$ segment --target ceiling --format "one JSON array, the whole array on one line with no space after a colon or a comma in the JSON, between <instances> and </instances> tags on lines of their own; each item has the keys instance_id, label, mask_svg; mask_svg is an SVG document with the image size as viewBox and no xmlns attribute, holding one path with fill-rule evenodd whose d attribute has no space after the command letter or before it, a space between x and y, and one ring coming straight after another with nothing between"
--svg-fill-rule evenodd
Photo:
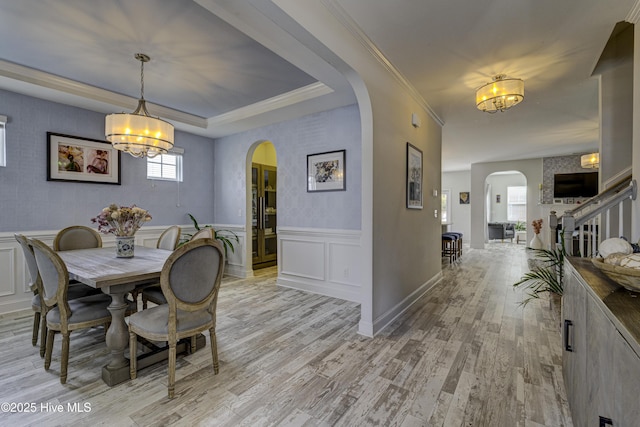
<instances>
[{"instance_id":1,"label":"ceiling","mask_svg":"<svg viewBox=\"0 0 640 427\"><path fill-rule=\"evenodd\" d=\"M273 4L267 1L177 0L8 0L0 2L0 88L107 113L134 110L140 93L140 64L133 55L142 51L153 58L144 66L145 94L151 113L171 121L179 129L213 138L254 127L356 102L346 79L317 58L298 60L288 48L286 35L273 25L238 24L241 15L232 9L241 4ZM632 14L637 0L398 0L324 0L342 9L421 95L443 125L443 171L468 170L471 163L542 157L591 151L598 149L598 83L591 73L616 23ZM525 101L504 113L484 114L475 108L475 90L498 73L525 80Z\"/></svg>"}]
</instances>

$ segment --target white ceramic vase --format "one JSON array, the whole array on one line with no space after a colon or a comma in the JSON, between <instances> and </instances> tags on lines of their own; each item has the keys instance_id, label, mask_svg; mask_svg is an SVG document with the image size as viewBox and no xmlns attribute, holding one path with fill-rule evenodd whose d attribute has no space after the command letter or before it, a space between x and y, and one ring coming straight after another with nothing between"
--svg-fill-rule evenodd
<instances>
[{"instance_id":1,"label":"white ceramic vase","mask_svg":"<svg viewBox=\"0 0 640 427\"><path fill-rule=\"evenodd\" d=\"M543 249L544 245L542 240L541 239L538 234L534 234L534 236L530 242L528 247L534 249Z\"/></svg>"},{"instance_id":2,"label":"white ceramic vase","mask_svg":"<svg viewBox=\"0 0 640 427\"><path fill-rule=\"evenodd\" d=\"M134 256L134 250L135 236L115 236L116 244L116 256L119 258L130 258Z\"/></svg>"}]
</instances>

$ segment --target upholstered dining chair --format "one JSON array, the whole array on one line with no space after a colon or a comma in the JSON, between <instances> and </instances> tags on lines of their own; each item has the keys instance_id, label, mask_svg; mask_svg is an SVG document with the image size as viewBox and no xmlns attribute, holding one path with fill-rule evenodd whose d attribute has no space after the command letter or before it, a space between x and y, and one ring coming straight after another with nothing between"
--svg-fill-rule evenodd
<instances>
[{"instance_id":1,"label":"upholstered dining chair","mask_svg":"<svg viewBox=\"0 0 640 427\"><path fill-rule=\"evenodd\" d=\"M219 367L215 329L216 323L216 309L218 293L224 269L224 252L220 243L212 239L196 239L181 246L170 255L163 267L160 280L162 290L168 303L132 314L129 318L130 346L130 379L135 379L137 375L137 337L140 336L153 341L167 341L169 348L168 375L168 397L173 399L175 392L176 348L178 340L190 337L192 349L195 343L195 335L209 329L214 374L218 374Z\"/></svg>"},{"instance_id":2,"label":"upholstered dining chair","mask_svg":"<svg viewBox=\"0 0 640 427\"><path fill-rule=\"evenodd\" d=\"M180 240L181 232L181 227L174 225L165 229L158 239L156 247L159 249L169 250L173 251L177 248ZM130 293L133 299L137 304L138 295L145 289L157 289L161 295L161 292L159 283L155 283L134 290ZM143 305L143 310L147 308L148 299L146 299L143 293L142 301ZM156 302L154 296L152 296L152 302Z\"/></svg>"},{"instance_id":3,"label":"upholstered dining chair","mask_svg":"<svg viewBox=\"0 0 640 427\"><path fill-rule=\"evenodd\" d=\"M79 249L98 248L102 247L102 239L99 233L95 230L89 227L79 225L75 225L63 229L57 233L54 239L53 248L56 251L62 251Z\"/></svg>"},{"instance_id":4,"label":"upholstered dining chair","mask_svg":"<svg viewBox=\"0 0 640 427\"><path fill-rule=\"evenodd\" d=\"M162 289L158 286L149 286L151 287L144 288L142 292L142 299L143 309L147 309L148 305L148 301L158 305L167 303L167 301L163 294ZM215 235L214 229L210 227L206 227L199 230L191 237L190 241L201 239L213 239Z\"/></svg>"},{"instance_id":5,"label":"upholstered dining chair","mask_svg":"<svg viewBox=\"0 0 640 427\"><path fill-rule=\"evenodd\" d=\"M191 237L190 241L204 238L215 239L215 232L213 228L211 227L207 227L199 230Z\"/></svg>"},{"instance_id":6,"label":"upholstered dining chair","mask_svg":"<svg viewBox=\"0 0 640 427\"><path fill-rule=\"evenodd\" d=\"M44 365L46 371L50 367L55 334L58 331L62 336L62 352L61 357L60 380L62 384L66 384L69 353L70 333L75 330L94 327L108 324L111 320L111 314L107 308L112 300L107 294L97 294L70 300L68 294L69 275L66 266L58 254L41 241L34 239L29 239L28 241L33 250L37 265L39 275L40 293L42 297L43 308L46 307L46 324L48 329Z\"/></svg>"},{"instance_id":7,"label":"upholstered dining chair","mask_svg":"<svg viewBox=\"0 0 640 427\"><path fill-rule=\"evenodd\" d=\"M34 319L32 335L32 345L36 346L39 332L40 334L40 356L44 358L47 331L46 320L47 307L42 300L42 294L40 291L40 278L33 250L25 236L20 234L14 234L14 237L21 246L29 274L30 278L29 286L34 295L32 299L32 308L34 312ZM69 285L68 298L73 299L95 294L99 294L100 290L81 284Z\"/></svg>"},{"instance_id":8,"label":"upholstered dining chair","mask_svg":"<svg viewBox=\"0 0 640 427\"><path fill-rule=\"evenodd\" d=\"M178 246L181 234L181 229L178 225L173 225L164 230L160 236L157 243L156 247L159 249L171 250L175 250Z\"/></svg>"}]
</instances>

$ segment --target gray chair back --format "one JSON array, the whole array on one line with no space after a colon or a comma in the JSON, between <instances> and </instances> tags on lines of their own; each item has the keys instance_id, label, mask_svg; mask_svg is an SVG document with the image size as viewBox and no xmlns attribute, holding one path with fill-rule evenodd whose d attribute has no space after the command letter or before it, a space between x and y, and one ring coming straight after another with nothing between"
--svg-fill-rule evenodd
<instances>
[{"instance_id":1,"label":"gray chair back","mask_svg":"<svg viewBox=\"0 0 640 427\"><path fill-rule=\"evenodd\" d=\"M55 252L44 243L36 239L29 239L29 243L33 249L33 251L36 261L41 284L43 301L47 307L52 307L58 304L61 315L67 317L69 310L67 299L67 294L69 277L67 269L65 264Z\"/></svg>"},{"instance_id":2,"label":"gray chair back","mask_svg":"<svg viewBox=\"0 0 640 427\"><path fill-rule=\"evenodd\" d=\"M102 247L102 240L100 234L92 228L79 225L74 225L66 228L57 233L53 243L53 249L56 251L61 251L81 249L98 248Z\"/></svg>"},{"instance_id":3,"label":"gray chair back","mask_svg":"<svg viewBox=\"0 0 640 427\"><path fill-rule=\"evenodd\" d=\"M214 239L215 237L215 233L214 229L210 227L205 227L207 228L203 228L198 231L191 237L190 241L196 240L199 239Z\"/></svg>"},{"instance_id":4,"label":"gray chair back","mask_svg":"<svg viewBox=\"0 0 640 427\"><path fill-rule=\"evenodd\" d=\"M206 309L214 315L218 292L224 269L224 252L220 243L212 239L201 238L188 242L177 249L166 261L161 274L161 287L169 305L169 312L175 315L176 309L187 311L195 311Z\"/></svg>"},{"instance_id":5,"label":"gray chair back","mask_svg":"<svg viewBox=\"0 0 640 427\"><path fill-rule=\"evenodd\" d=\"M157 243L157 249L174 250L178 245L181 233L181 228L177 224L166 229L160 236Z\"/></svg>"},{"instance_id":6,"label":"gray chair back","mask_svg":"<svg viewBox=\"0 0 640 427\"><path fill-rule=\"evenodd\" d=\"M39 291L37 283L38 279L38 269L35 257L32 249L29 244L27 239L24 235L18 234L14 234L14 236L20 245L22 249L27 266L29 271L30 279L30 289L34 292Z\"/></svg>"}]
</instances>

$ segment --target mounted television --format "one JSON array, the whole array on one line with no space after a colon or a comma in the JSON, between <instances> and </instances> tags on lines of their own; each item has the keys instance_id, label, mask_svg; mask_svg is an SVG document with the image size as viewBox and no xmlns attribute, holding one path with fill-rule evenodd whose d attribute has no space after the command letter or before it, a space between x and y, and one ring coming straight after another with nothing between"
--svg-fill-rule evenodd
<instances>
[{"instance_id":1,"label":"mounted television","mask_svg":"<svg viewBox=\"0 0 640 427\"><path fill-rule=\"evenodd\" d=\"M592 197L598 194L598 172L589 172L585 173L576 173L554 174L554 198Z\"/></svg>"}]
</instances>

